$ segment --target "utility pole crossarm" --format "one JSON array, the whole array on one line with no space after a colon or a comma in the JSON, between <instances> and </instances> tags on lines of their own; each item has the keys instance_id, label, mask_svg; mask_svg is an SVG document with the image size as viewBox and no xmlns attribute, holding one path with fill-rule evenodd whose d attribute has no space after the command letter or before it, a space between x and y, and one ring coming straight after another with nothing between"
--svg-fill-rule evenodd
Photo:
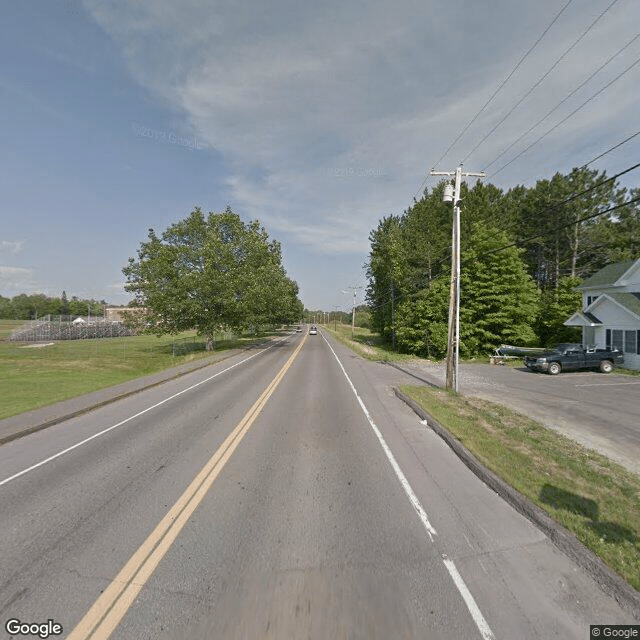
<instances>
[{"instance_id":1,"label":"utility pole crossarm","mask_svg":"<svg viewBox=\"0 0 640 640\"><path fill-rule=\"evenodd\" d=\"M448 184L444 189L444 202L453 202L452 251L452 263L448 331L446 388L458 391L458 369L460 324L459 320L460 298L460 196L462 177L485 177L485 172L462 172L462 164L453 172L440 172L432 169L430 174L434 176L445 176L454 178L454 185Z\"/></svg>"},{"instance_id":2,"label":"utility pole crossarm","mask_svg":"<svg viewBox=\"0 0 640 640\"><path fill-rule=\"evenodd\" d=\"M461 172L461 176L466 177L486 177L485 172ZM455 176L457 171L449 172L439 172L431 170L429 175L438 176Z\"/></svg>"}]
</instances>

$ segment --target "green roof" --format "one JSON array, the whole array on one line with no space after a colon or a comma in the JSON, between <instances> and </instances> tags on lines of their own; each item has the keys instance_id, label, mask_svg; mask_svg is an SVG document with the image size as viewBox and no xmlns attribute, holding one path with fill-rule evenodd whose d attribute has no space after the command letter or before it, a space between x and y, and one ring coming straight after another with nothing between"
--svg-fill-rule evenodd
<instances>
[{"instance_id":1,"label":"green roof","mask_svg":"<svg viewBox=\"0 0 640 640\"><path fill-rule=\"evenodd\" d=\"M640 299L632 293L607 293L606 295L613 299L622 306L636 315L640 318Z\"/></svg>"},{"instance_id":2,"label":"green roof","mask_svg":"<svg viewBox=\"0 0 640 640\"><path fill-rule=\"evenodd\" d=\"M637 261L633 260L634 261L629 261L618 263L608 265L597 272L592 276L583 282L578 288L581 289L585 288L612 285Z\"/></svg>"}]
</instances>

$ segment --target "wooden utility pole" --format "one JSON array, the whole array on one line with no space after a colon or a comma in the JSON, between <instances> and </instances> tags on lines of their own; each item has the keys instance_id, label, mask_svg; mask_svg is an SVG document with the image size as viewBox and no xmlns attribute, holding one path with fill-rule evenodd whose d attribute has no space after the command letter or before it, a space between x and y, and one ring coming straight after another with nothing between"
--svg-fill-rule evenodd
<instances>
[{"instance_id":1,"label":"wooden utility pole","mask_svg":"<svg viewBox=\"0 0 640 640\"><path fill-rule=\"evenodd\" d=\"M450 298L448 326L448 337L446 363L446 388L458 391L459 332L460 282L460 193L462 176L485 177L485 172L462 172L462 164L453 172L437 172L433 170L429 174L454 177L454 185L446 184L443 200L447 202L453 202L454 208L452 231L452 260Z\"/></svg>"},{"instance_id":2,"label":"wooden utility pole","mask_svg":"<svg viewBox=\"0 0 640 640\"><path fill-rule=\"evenodd\" d=\"M350 286L346 288L353 290L353 295L352 318L352 340L354 336L355 322L355 316L356 298L356 294L358 289L362 289L362 286ZM347 293L345 290L343 293Z\"/></svg>"}]
</instances>

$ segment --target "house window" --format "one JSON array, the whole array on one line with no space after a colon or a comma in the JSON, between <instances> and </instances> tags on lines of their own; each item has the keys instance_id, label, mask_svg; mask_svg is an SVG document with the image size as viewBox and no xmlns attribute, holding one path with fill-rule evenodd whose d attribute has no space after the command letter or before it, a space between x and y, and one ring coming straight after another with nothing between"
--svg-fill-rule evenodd
<instances>
[{"instance_id":1,"label":"house window","mask_svg":"<svg viewBox=\"0 0 640 640\"><path fill-rule=\"evenodd\" d=\"M640 355L640 330L637 330L636 335L636 354L639 355Z\"/></svg>"},{"instance_id":2,"label":"house window","mask_svg":"<svg viewBox=\"0 0 640 640\"><path fill-rule=\"evenodd\" d=\"M625 346L624 353L636 354L637 348L637 344L636 337L637 333L636 330L627 330L624 332L625 336Z\"/></svg>"},{"instance_id":3,"label":"house window","mask_svg":"<svg viewBox=\"0 0 640 640\"><path fill-rule=\"evenodd\" d=\"M599 296L588 296L587 299L587 307L591 305Z\"/></svg>"},{"instance_id":4,"label":"house window","mask_svg":"<svg viewBox=\"0 0 640 640\"><path fill-rule=\"evenodd\" d=\"M611 348L614 350L623 351L623 330L611 330Z\"/></svg>"},{"instance_id":5,"label":"house window","mask_svg":"<svg viewBox=\"0 0 640 640\"><path fill-rule=\"evenodd\" d=\"M606 329L606 349L611 349L611 329Z\"/></svg>"}]
</instances>

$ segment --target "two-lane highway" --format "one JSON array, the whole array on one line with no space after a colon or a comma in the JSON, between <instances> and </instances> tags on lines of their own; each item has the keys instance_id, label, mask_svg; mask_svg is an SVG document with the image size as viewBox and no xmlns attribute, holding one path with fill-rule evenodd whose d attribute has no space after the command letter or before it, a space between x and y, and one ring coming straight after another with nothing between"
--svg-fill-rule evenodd
<instances>
[{"instance_id":1,"label":"two-lane highway","mask_svg":"<svg viewBox=\"0 0 640 640\"><path fill-rule=\"evenodd\" d=\"M63 627L63 638L385 638L587 638L590 624L633 622L586 574L555 549L548 539L482 484L416 416L392 395L391 384L410 380L394 369L362 360L325 335L293 334L269 348L247 353L0 447L0 607L4 637L6 619L37 624L51 619Z\"/></svg>"}]
</instances>

